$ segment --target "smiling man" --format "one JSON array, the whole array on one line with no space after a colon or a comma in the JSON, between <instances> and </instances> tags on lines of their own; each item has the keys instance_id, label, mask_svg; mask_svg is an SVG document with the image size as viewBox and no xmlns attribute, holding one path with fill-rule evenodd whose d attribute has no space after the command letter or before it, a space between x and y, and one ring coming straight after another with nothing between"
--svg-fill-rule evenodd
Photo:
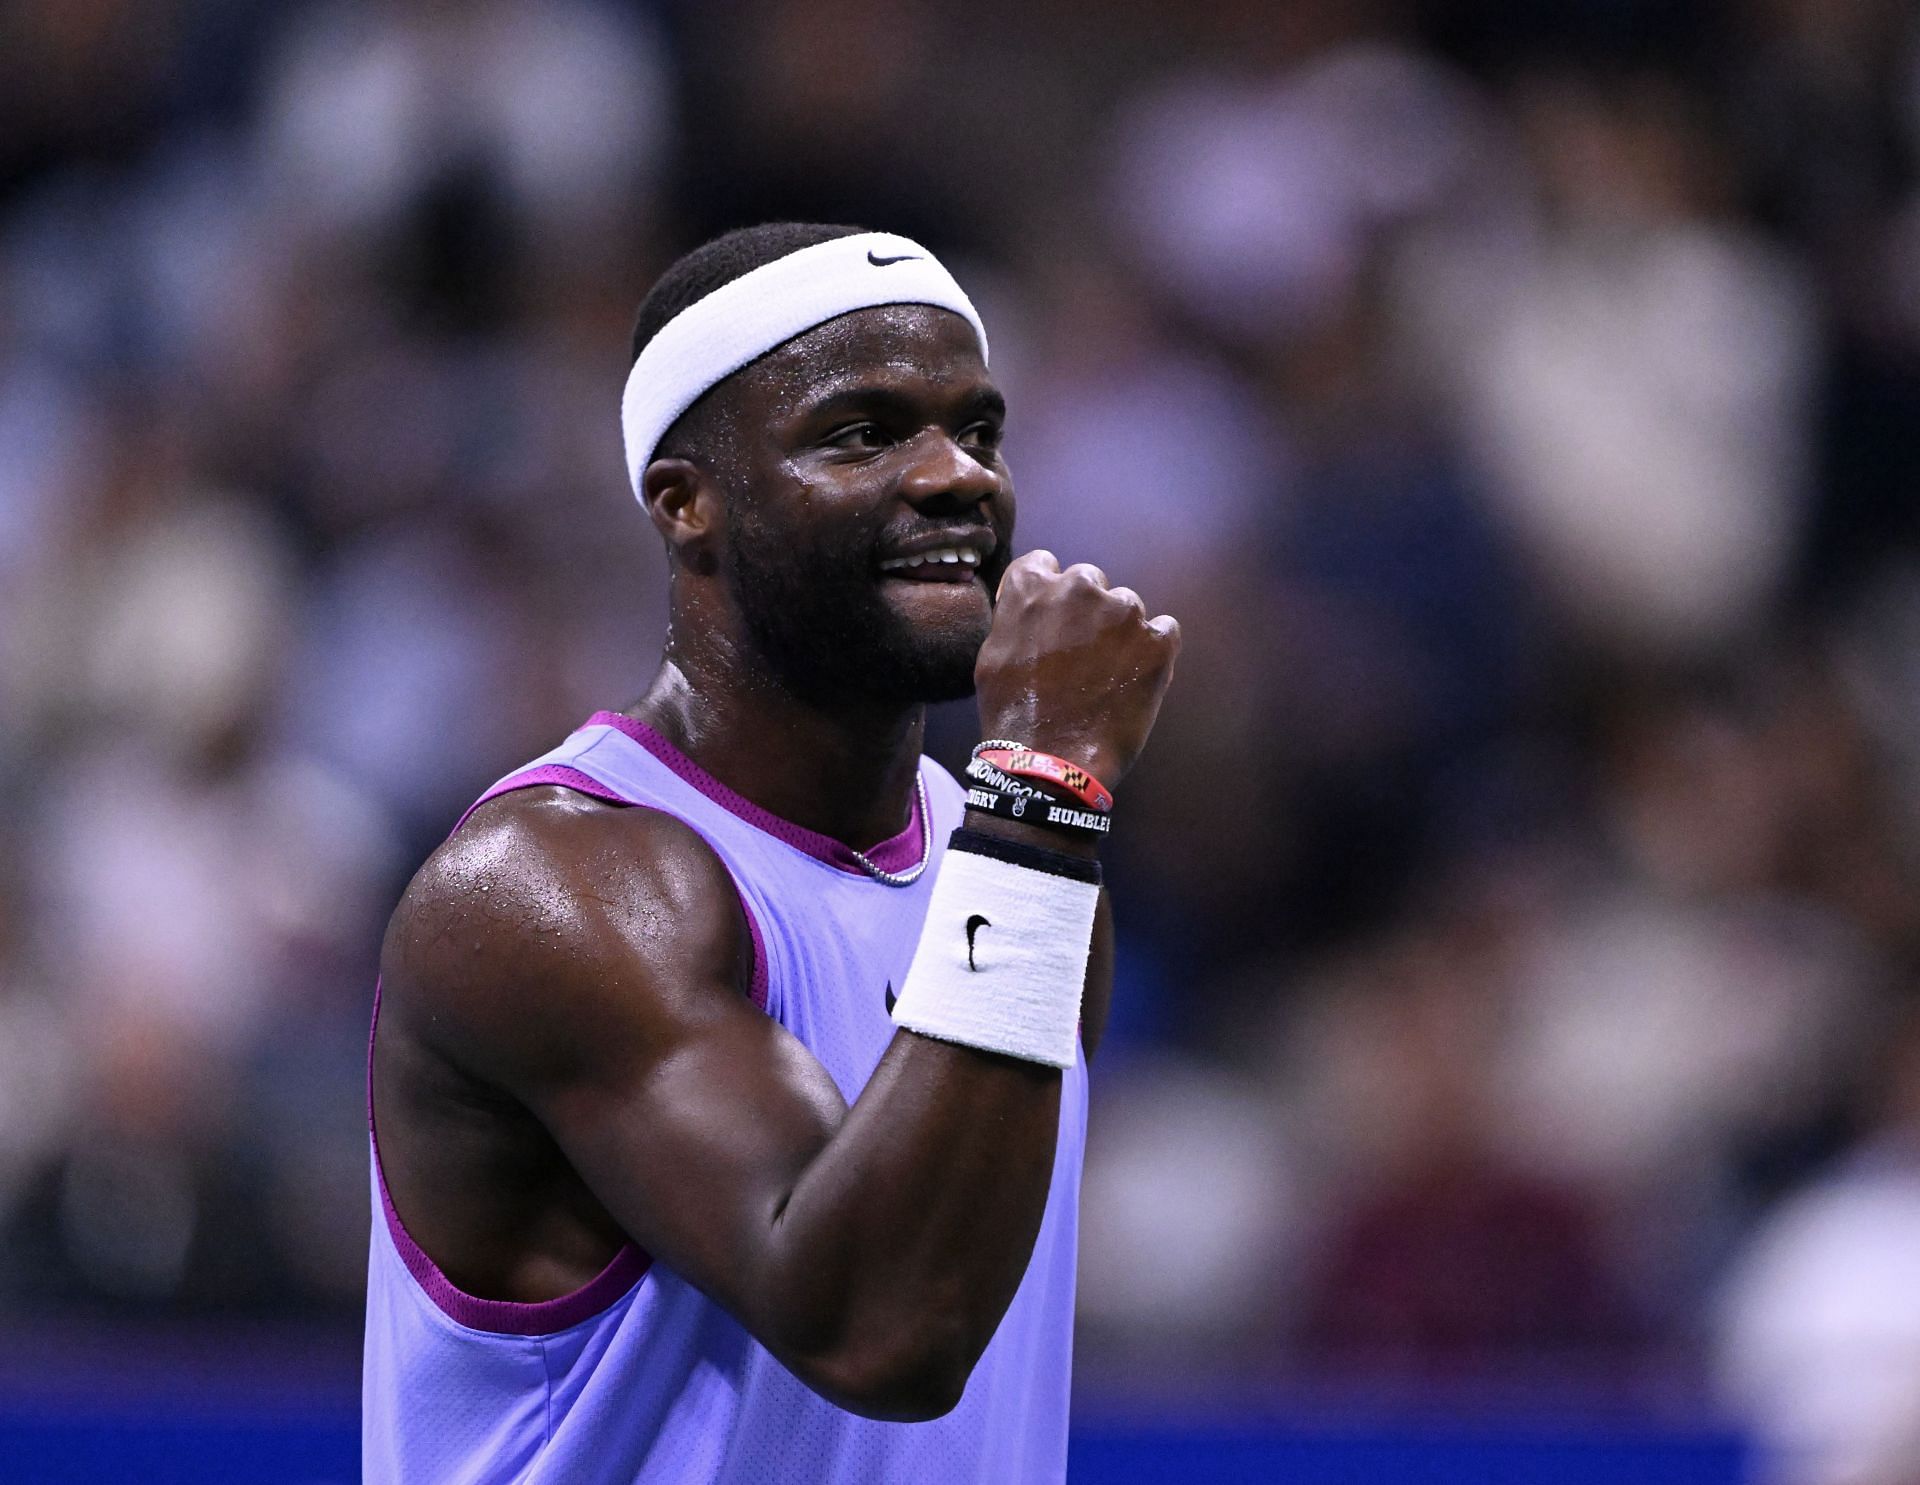
<instances>
[{"instance_id":1,"label":"smiling man","mask_svg":"<svg viewBox=\"0 0 1920 1485\"><path fill-rule=\"evenodd\" d=\"M1004 409L974 306L927 250L898 236L784 223L720 237L673 265L642 305L622 413L631 481L668 552L671 625L661 668L640 701L594 717L555 750L495 784L412 881L387 933L370 1066L374 1203L364 1390L365 1479L417 1485L841 1482L1013 1485L1064 1478L1085 1058L1106 1018L1112 942L1096 864L1119 782L1145 745L1178 650L1178 627L1092 568L1011 553L1013 491L1000 451ZM977 693L984 738L964 787L921 753L925 703Z\"/></svg>"}]
</instances>

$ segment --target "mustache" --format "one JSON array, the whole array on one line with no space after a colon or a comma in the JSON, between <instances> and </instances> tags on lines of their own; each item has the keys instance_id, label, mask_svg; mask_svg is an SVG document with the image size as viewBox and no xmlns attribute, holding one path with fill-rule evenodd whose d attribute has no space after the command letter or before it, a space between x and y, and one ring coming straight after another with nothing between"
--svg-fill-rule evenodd
<instances>
[{"instance_id":1,"label":"mustache","mask_svg":"<svg viewBox=\"0 0 1920 1485\"><path fill-rule=\"evenodd\" d=\"M1008 531L985 519L961 523L921 523L888 529L875 540L870 554L874 560L908 551L950 545L978 545L983 535L991 540L991 548L982 554L978 573L989 581L989 592L1014 558Z\"/></svg>"}]
</instances>

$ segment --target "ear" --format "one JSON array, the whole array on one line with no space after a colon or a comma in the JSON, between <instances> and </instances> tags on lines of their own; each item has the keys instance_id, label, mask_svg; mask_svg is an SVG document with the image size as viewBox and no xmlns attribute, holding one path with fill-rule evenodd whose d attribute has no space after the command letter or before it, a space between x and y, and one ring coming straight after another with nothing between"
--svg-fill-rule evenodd
<instances>
[{"instance_id":1,"label":"ear","mask_svg":"<svg viewBox=\"0 0 1920 1485\"><path fill-rule=\"evenodd\" d=\"M720 489L709 472L688 459L671 457L654 459L642 473L641 498L651 521L664 539L671 557L698 574L707 575L716 569L716 545L724 530L724 501Z\"/></svg>"}]
</instances>

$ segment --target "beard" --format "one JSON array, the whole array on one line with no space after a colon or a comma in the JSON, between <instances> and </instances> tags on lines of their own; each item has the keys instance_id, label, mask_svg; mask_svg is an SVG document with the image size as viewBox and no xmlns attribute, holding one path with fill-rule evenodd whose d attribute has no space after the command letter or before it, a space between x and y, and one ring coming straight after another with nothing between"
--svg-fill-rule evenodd
<instances>
[{"instance_id":1,"label":"beard","mask_svg":"<svg viewBox=\"0 0 1920 1485\"><path fill-rule=\"evenodd\" d=\"M918 624L886 603L875 557L878 545L875 533L857 530L799 542L793 533L770 530L738 505L733 508L725 576L756 651L780 681L797 695L816 702L863 700L908 705L955 700L973 695L975 662L991 621L991 602L980 619ZM1011 558L1003 543L982 567L980 577L989 596Z\"/></svg>"}]
</instances>

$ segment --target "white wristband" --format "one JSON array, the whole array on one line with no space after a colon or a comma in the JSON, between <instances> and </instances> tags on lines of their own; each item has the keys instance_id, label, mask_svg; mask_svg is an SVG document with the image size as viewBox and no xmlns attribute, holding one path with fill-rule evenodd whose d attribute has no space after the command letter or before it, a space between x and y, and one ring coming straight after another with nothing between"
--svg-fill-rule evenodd
<instances>
[{"instance_id":1,"label":"white wristband","mask_svg":"<svg viewBox=\"0 0 1920 1485\"><path fill-rule=\"evenodd\" d=\"M940 866L916 954L892 1013L895 1024L917 1033L1064 1069L1076 1064L1081 998L1100 888L1097 881L1059 875L955 845L949 848Z\"/></svg>"}]
</instances>

